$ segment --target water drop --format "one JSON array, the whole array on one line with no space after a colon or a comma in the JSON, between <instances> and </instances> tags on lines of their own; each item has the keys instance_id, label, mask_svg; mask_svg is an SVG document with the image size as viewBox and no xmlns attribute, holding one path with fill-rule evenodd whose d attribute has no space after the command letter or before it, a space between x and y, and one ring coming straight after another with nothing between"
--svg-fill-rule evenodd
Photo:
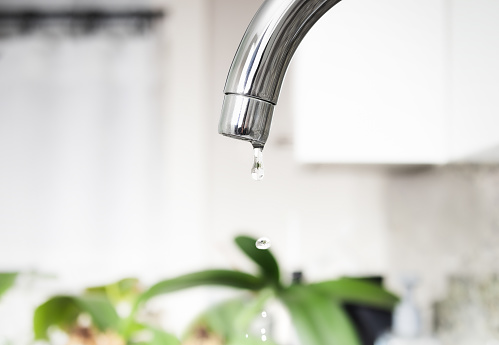
<instances>
[{"instance_id":1,"label":"water drop","mask_svg":"<svg viewBox=\"0 0 499 345\"><path fill-rule=\"evenodd\" d=\"M266 329L264 328L261 329L261 334L265 334L266 333Z\"/></svg>"},{"instance_id":2,"label":"water drop","mask_svg":"<svg viewBox=\"0 0 499 345\"><path fill-rule=\"evenodd\" d=\"M251 171L252 178L257 181L262 180L264 176L263 158L263 154L262 152L263 148L259 147L255 147L257 148L254 148L254 162Z\"/></svg>"},{"instance_id":3,"label":"water drop","mask_svg":"<svg viewBox=\"0 0 499 345\"><path fill-rule=\"evenodd\" d=\"M266 335L262 335L261 338L261 339L264 343L267 339Z\"/></svg>"},{"instance_id":4,"label":"water drop","mask_svg":"<svg viewBox=\"0 0 499 345\"><path fill-rule=\"evenodd\" d=\"M265 237L262 237L258 239L255 244L258 249L264 250L270 248L271 244L271 242L269 238ZM264 318L263 314L262 312L262 315Z\"/></svg>"},{"instance_id":5,"label":"water drop","mask_svg":"<svg viewBox=\"0 0 499 345\"><path fill-rule=\"evenodd\" d=\"M266 311L262 311L261 315L263 318L267 317L267 312Z\"/></svg>"}]
</instances>

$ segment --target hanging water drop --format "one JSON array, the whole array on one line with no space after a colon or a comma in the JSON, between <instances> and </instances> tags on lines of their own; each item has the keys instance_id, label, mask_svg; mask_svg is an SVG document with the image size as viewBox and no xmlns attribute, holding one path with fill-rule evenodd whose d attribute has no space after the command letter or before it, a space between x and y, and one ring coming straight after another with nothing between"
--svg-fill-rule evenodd
<instances>
[{"instance_id":1,"label":"hanging water drop","mask_svg":"<svg viewBox=\"0 0 499 345\"><path fill-rule=\"evenodd\" d=\"M271 242L269 238L265 237L262 237L258 239L255 244L258 249L265 250L271 247Z\"/></svg>"},{"instance_id":2,"label":"hanging water drop","mask_svg":"<svg viewBox=\"0 0 499 345\"><path fill-rule=\"evenodd\" d=\"M264 176L263 158L262 147L258 147L254 148L254 162L251 171L252 178L257 181L262 180Z\"/></svg>"}]
</instances>

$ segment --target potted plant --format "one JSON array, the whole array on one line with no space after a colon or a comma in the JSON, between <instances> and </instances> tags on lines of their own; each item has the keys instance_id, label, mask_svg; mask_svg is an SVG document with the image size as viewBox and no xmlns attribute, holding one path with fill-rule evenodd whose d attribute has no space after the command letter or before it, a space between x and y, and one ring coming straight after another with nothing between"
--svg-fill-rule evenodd
<instances>
[{"instance_id":1,"label":"potted plant","mask_svg":"<svg viewBox=\"0 0 499 345\"><path fill-rule=\"evenodd\" d=\"M379 285L362 279L344 278L308 284L302 283L282 284L279 266L270 250L260 250L255 247L256 239L246 236L239 236L234 240L241 250L256 263L259 269L257 275L234 270L205 270L161 281L141 292L135 280L124 280L112 285L88 289L80 296L55 296L37 308L34 318L35 338L40 339L47 339L49 326L56 325L69 332L76 330L80 315L87 315L92 324L87 327L92 334L108 334L125 343L176 345L181 341L170 334L139 321L137 316L145 303L156 296L201 285L211 285L226 286L248 291L249 295L227 301L211 308L192 323L183 340L183 344L226 344L231 345L261 343L257 338L247 337L245 331L260 312L268 300L272 298L279 299L289 311L295 328L302 344L309 345L361 345L361 339L356 327L355 321L347 310L346 305L385 311L391 311L398 299ZM117 308L126 299L131 307L129 313L120 315ZM139 337L146 332L148 337ZM269 338L268 343L273 344Z\"/></svg>"}]
</instances>

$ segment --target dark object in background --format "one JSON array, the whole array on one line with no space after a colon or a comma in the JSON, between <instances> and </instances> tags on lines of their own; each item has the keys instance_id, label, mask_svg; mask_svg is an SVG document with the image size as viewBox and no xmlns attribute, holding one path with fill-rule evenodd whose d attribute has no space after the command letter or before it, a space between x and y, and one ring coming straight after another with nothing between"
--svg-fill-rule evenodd
<instances>
[{"instance_id":1,"label":"dark object in background","mask_svg":"<svg viewBox=\"0 0 499 345\"><path fill-rule=\"evenodd\" d=\"M384 333L385 333L391 329L393 314L393 312L370 307L344 303L343 307L353 322L359 336L360 340L363 345L373 345L376 340ZM359 278L383 286L383 277L367 277L365 278Z\"/></svg>"},{"instance_id":2,"label":"dark object in background","mask_svg":"<svg viewBox=\"0 0 499 345\"><path fill-rule=\"evenodd\" d=\"M393 312L377 308L352 304L344 303L343 307L352 321L359 336L362 345L373 345L376 340L383 334L387 332L391 329L393 317ZM381 287L383 286L383 277L377 276L370 277L358 277L357 279L366 281L370 283L378 285ZM300 284L303 280L303 271L294 271L292 274L292 284Z\"/></svg>"},{"instance_id":3,"label":"dark object in background","mask_svg":"<svg viewBox=\"0 0 499 345\"><path fill-rule=\"evenodd\" d=\"M292 273L292 283L294 284L298 284L302 283L303 279L303 272L301 271L295 271L293 272Z\"/></svg>"},{"instance_id":4,"label":"dark object in background","mask_svg":"<svg viewBox=\"0 0 499 345\"><path fill-rule=\"evenodd\" d=\"M377 339L383 334L390 330L392 322L392 313L387 311L369 307L348 304L344 304L344 308L353 322L357 331L362 344L365 345L373 345L376 339Z\"/></svg>"},{"instance_id":5,"label":"dark object in background","mask_svg":"<svg viewBox=\"0 0 499 345\"><path fill-rule=\"evenodd\" d=\"M152 28L153 24L162 19L166 15L163 10L144 9L128 10L108 10L95 8L81 9L57 10L45 10L30 8L9 8L5 7L0 9L0 34L6 35L11 34L25 34L47 26L56 26L67 27L70 32L84 33L88 34L110 26L123 26L132 27L138 32L144 32Z\"/></svg>"}]
</instances>

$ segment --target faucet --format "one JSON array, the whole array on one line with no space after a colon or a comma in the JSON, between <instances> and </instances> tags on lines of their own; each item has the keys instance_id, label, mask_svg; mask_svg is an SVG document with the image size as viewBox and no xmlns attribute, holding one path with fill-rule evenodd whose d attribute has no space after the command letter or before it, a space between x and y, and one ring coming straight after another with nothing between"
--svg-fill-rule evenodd
<instances>
[{"instance_id":1,"label":"faucet","mask_svg":"<svg viewBox=\"0 0 499 345\"><path fill-rule=\"evenodd\" d=\"M243 37L236 53L229 71L224 90L225 95L218 130L220 134L234 138L249 141L255 149L263 149L269 134L274 108L277 103L282 83L289 63L293 55L303 38L320 17L341 0L266 0L259 9L250 23Z\"/></svg>"}]
</instances>

